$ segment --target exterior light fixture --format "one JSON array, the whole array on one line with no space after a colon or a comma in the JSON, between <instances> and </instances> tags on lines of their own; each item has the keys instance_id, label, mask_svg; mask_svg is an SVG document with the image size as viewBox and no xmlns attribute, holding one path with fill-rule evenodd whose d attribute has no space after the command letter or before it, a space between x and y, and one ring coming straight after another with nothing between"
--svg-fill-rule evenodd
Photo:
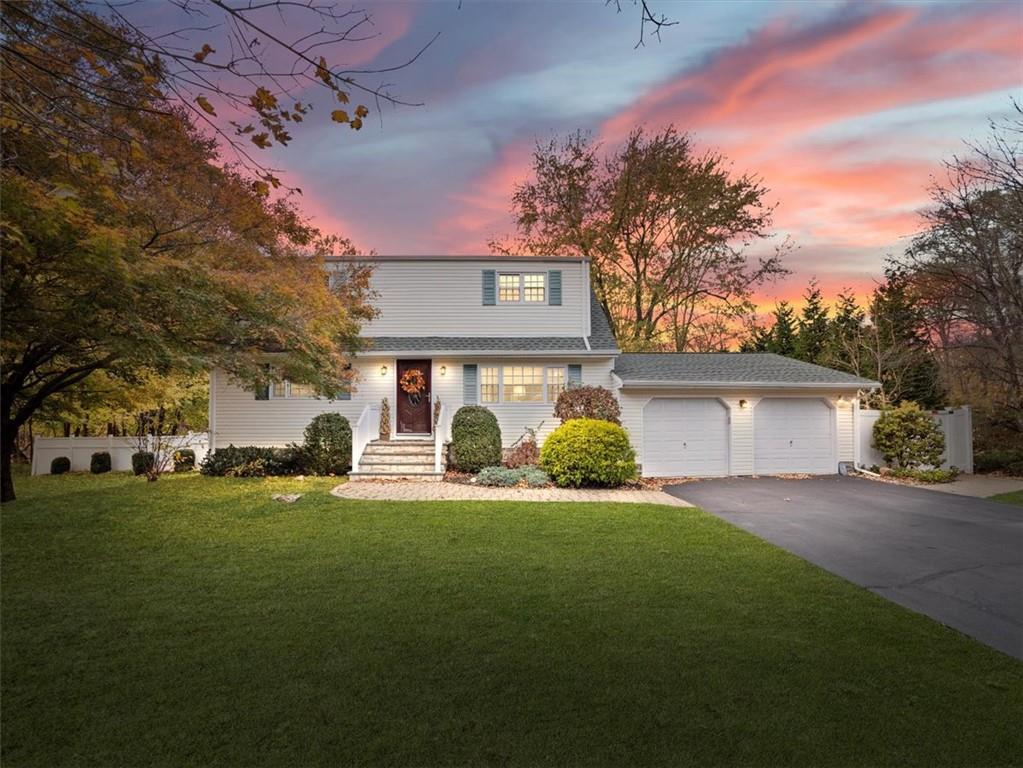
<instances>
[{"instance_id":1,"label":"exterior light fixture","mask_svg":"<svg viewBox=\"0 0 1023 768\"><path fill-rule=\"evenodd\" d=\"M442 365L439 370L441 376L445 376L447 370L446 366Z\"/></svg>"},{"instance_id":2,"label":"exterior light fixture","mask_svg":"<svg viewBox=\"0 0 1023 768\"><path fill-rule=\"evenodd\" d=\"M386 376L388 371L388 367L386 365L382 365L380 371L381 376Z\"/></svg>"},{"instance_id":3,"label":"exterior light fixture","mask_svg":"<svg viewBox=\"0 0 1023 768\"><path fill-rule=\"evenodd\" d=\"M739 407L743 409L745 409L746 408L748 404L747 400L743 399L739 399Z\"/></svg>"}]
</instances>

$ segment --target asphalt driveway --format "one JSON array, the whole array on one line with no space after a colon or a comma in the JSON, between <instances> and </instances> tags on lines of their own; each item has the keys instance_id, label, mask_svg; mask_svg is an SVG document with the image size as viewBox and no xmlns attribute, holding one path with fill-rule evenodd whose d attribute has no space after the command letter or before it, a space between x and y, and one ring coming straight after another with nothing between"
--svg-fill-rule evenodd
<instances>
[{"instance_id":1,"label":"asphalt driveway","mask_svg":"<svg viewBox=\"0 0 1023 768\"><path fill-rule=\"evenodd\" d=\"M1015 657L1023 659L1023 508L991 501L837 475L795 480L772 478L736 478L700 480L665 490L805 559L912 610L920 612Z\"/></svg>"}]
</instances>

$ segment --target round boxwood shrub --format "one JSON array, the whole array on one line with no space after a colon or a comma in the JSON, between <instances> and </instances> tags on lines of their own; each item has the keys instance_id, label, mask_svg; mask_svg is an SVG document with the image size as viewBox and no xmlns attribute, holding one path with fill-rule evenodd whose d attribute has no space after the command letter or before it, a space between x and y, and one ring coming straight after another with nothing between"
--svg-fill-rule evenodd
<instances>
[{"instance_id":1,"label":"round boxwood shrub","mask_svg":"<svg viewBox=\"0 0 1023 768\"><path fill-rule=\"evenodd\" d=\"M310 471L320 475L340 475L346 473L351 466L352 452L352 431L348 420L339 413L324 413L315 417L306 428L304 432L304 452Z\"/></svg>"},{"instance_id":2,"label":"round boxwood shrub","mask_svg":"<svg viewBox=\"0 0 1023 768\"><path fill-rule=\"evenodd\" d=\"M465 472L477 472L485 467L500 465L502 458L502 445L500 428L495 415L483 406L462 406L454 415L451 425L451 456L455 468Z\"/></svg>"},{"instance_id":3,"label":"round boxwood shrub","mask_svg":"<svg viewBox=\"0 0 1023 768\"><path fill-rule=\"evenodd\" d=\"M110 472L112 467L110 452L96 452L91 455L90 468L90 472L94 474L98 474Z\"/></svg>"},{"instance_id":4,"label":"round boxwood shrub","mask_svg":"<svg viewBox=\"0 0 1023 768\"><path fill-rule=\"evenodd\" d=\"M195 452L191 449L180 449L174 452L173 460L174 472L186 472L195 469Z\"/></svg>"},{"instance_id":5,"label":"round boxwood shrub","mask_svg":"<svg viewBox=\"0 0 1023 768\"><path fill-rule=\"evenodd\" d=\"M873 429L874 446L892 467L907 469L914 469L922 465L938 466L945 448L944 434L929 414L913 402L904 402L899 407L884 411L875 423Z\"/></svg>"},{"instance_id":6,"label":"round boxwood shrub","mask_svg":"<svg viewBox=\"0 0 1023 768\"><path fill-rule=\"evenodd\" d=\"M59 475L70 471L71 467L70 458L61 456L55 458L51 461L50 470L52 475Z\"/></svg>"},{"instance_id":7,"label":"round boxwood shrub","mask_svg":"<svg viewBox=\"0 0 1023 768\"><path fill-rule=\"evenodd\" d=\"M593 419L572 419L559 426L546 440L540 452L540 466L558 486L593 486L616 487L636 476L635 454L625 430L620 426L603 420Z\"/></svg>"},{"instance_id":8,"label":"round boxwood shrub","mask_svg":"<svg viewBox=\"0 0 1023 768\"><path fill-rule=\"evenodd\" d=\"M153 452L137 452L132 455L131 459L133 472L136 476L146 474L152 470L155 465L155 458Z\"/></svg>"}]
</instances>

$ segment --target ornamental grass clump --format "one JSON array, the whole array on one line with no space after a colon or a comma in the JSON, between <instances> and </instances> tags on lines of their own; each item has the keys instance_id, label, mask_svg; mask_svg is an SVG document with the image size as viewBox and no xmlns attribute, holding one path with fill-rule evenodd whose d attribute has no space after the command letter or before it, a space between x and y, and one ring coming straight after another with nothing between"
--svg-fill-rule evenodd
<instances>
[{"instance_id":1,"label":"ornamental grass clump","mask_svg":"<svg viewBox=\"0 0 1023 768\"><path fill-rule=\"evenodd\" d=\"M464 472L477 472L486 467L500 465L502 458L502 445L500 428L494 413L481 406L463 406L456 413L452 420L451 429L451 456L454 467Z\"/></svg>"},{"instance_id":2,"label":"ornamental grass clump","mask_svg":"<svg viewBox=\"0 0 1023 768\"><path fill-rule=\"evenodd\" d=\"M174 452L173 459L174 472L186 472L195 469L195 454L193 449L180 449Z\"/></svg>"},{"instance_id":3,"label":"ornamental grass clump","mask_svg":"<svg viewBox=\"0 0 1023 768\"><path fill-rule=\"evenodd\" d=\"M546 440L540 452L540 468L545 471L559 487L577 487L584 486L616 487L636 477L637 471L634 452L626 432L621 426L599 419L572 419L559 426Z\"/></svg>"}]
</instances>

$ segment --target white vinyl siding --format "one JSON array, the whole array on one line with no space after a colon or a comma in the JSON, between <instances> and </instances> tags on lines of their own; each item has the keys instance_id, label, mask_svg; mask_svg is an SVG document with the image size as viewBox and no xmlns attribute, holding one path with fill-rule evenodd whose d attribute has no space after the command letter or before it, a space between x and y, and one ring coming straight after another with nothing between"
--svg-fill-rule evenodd
<instances>
[{"instance_id":1,"label":"white vinyl siding","mask_svg":"<svg viewBox=\"0 0 1023 768\"><path fill-rule=\"evenodd\" d=\"M540 337L557 336L578 338L582 346L582 336L589 335L589 311L588 264L584 262L551 262L539 258L525 270L522 262L502 262L489 259L456 261L382 261L374 264L370 284L376 295L370 300L379 311L378 316L363 325L363 336L464 336L487 337L509 336ZM551 269L561 272L561 304L553 306L545 301L498 301L492 306L481 302L481 275L486 270L495 270L499 281L502 274L520 276L536 274L544 280Z\"/></svg>"},{"instance_id":2,"label":"white vinyl siding","mask_svg":"<svg viewBox=\"0 0 1023 768\"><path fill-rule=\"evenodd\" d=\"M367 404L378 405L383 397L387 397L393 410L395 402L395 383L396 358L359 359L353 367L357 378L350 400L334 400L317 398L256 400L253 392L232 382L224 371L215 371L211 377L211 432L215 447L254 445L284 446L291 442L302 442L304 429L315 415L325 412L341 413L354 425ZM560 423L553 415L554 402L480 403L496 414L502 433L502 441L506 448L520 438L527 428L540 426L538 439L542 442ZM432 391L452 413L463 404L463 363L478 364L478 378L482 383L487 367L500 371L506 366L524 365L524 361L508 359L483 362L474 358L435 358L432 362ZM612 358L563 359L547 357L528 361L529 365L540 367L548 373L550 369L565 369L569 363L581 365L583 383L611 388ZM385 375L380 372L385 365L387 369Z\"/></svg>"}]
</instances>

